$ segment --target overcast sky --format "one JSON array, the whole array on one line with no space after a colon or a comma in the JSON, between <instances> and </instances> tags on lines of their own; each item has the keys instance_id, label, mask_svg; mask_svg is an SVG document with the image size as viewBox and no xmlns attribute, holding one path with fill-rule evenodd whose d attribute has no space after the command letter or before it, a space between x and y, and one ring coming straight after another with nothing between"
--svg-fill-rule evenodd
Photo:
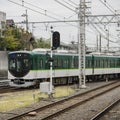
<instances>
[{"instance_id":1,"label":"overcast sky","mask_svg":"<svg viewBox=\"0 0 120 120\"><path fill-rule=\"evenodd\" d=\"M28 21L31 22L49 21L62 20L66 19L67 20L77 20L77 14L73 11L63 6L54 0L10 0L0 0L0 11L5 12L6 14L6 18L8 19L12 19L16 22L20 22L25 21L25 17L20 16L23 14L25 14L26 9L27 9L28 15ZM34 24L34 26L32 30L32 25L29 25L29 31L34 32L32 33L36 36L34 37L39 37L50 38L50 27L53 26L53 30L55 31L59 31L61 36L61 41L69 43L72 41L78 42L77 41L78 28L76 26L79 24L77 23L67 23L69 24L63 23L51 23L49 24ZM106 1L104 0L91 0L91 3L87 5L92 8L88 9L91 13L91 15L97 14L95 15L102 14L100 15L109 14L113 14L108 8L103 5L101 1ZM96 37L98 33L96 31L92 26L87 26L86 29L86 43L88 46L92 46L95 47L96 41ZM78 7L80 0L57 0L65 4L71 8L71 9L76 10ZM120 13L120 0L106 0L109 4L111 8L112 9L118 11L115 13ZM106 27L109 28L111 36L114 36L114 38L110 38L114 41L118 40L116 38L118 33L115 32L117 28L117 25L110 25ZM16 2L21 5L22 5L22 1L24 1L23 4L23 6L16 5L15 3L9 2L11 1ZM42 12L44 15L45 11L46 9L46 15L49 15L49 17L41 14ZM26 26L23 24L18 25L24 27ZM112 46L116 46L118 45L114 44L111 43ZM25 8L26 5L29 9ZM106 42L102 42L104 43L105 46L106 44Z\"/></svg>"}]
</instances>

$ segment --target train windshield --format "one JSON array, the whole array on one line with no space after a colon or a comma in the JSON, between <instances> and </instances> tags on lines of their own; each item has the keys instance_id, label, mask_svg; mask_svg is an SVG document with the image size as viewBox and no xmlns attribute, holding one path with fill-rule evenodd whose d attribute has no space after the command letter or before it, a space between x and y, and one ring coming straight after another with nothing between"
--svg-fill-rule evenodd
<instances>
[{"instance_id":1,"label":"train windshield","mask_svg":"<svg viewBox=\"0 0 120 120\"><path fill-rule=\"evenodd\" d=\"M30 69L31 65L31 63L30 54L26 53L13 53L9 54L9 58L8 56L9 60L9 69L10 73L16 77L22 77L28 73Z\"/></svg>"}]
</instances>

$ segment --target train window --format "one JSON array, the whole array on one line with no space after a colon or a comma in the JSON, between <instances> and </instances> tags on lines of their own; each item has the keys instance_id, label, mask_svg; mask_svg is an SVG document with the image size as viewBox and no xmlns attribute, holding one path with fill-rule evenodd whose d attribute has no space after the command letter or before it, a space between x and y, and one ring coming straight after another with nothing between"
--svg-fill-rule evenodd
<instances>
[{"instance_id":1,"label":"train window","mask_svg":"<svg viewBox=\"0 0 120 120\"><path fill-rule=\"evenodd\" d=\"M103 68L103 59L101 59L100 64L100 68Z\"/></svg>"},{"instance_id":2,"label":"train window","mask_svg":"<svg viewBox=\"0 0 120 120\"><path fill-rule=\"evenodd\" d=\"M58 60L59 59L55 58L53 64L54 64L54 68L57 68L58 66Z\"/></svg>"},{"instance_id":3,"label":"train window","mask_svg":"<svg viewBox=\"0 0 120 120\"><path fill-rule=\"evenodd\" d=\"M108 61L109 60L105 59L106 63L106 68L108 68Z\"/></svg>"},{"instance_id":4,"label":"train window","mask_svg":"<svg viewBox=\"0 0 120 120\"><path fill-rule=\"evenodd\" d=\"M115 67L117 67L117 59L115 59Z\"/></svg>"},{"instance_id":5,"label":"train window","mask_svg":"<svg viewBox=\"0 0 120 120\"><path fill-rule=\"evenodd\" d=\"M110 62L110 66L112 69L113 65L113 60L111 58Z\"/></svg>"},{"instance_id":6,"label":"train window","mask_svg":"<svg viewBox=\"0 0 120 120\"><path fill-rule=\"evenodd\" d=\"M19 60L17 60L17 65L16 63L17 71L21 71L22 65L21 66L21 61Z\"/></svg>"},{"instance_id":7,"label":"train window","mask_svg":"<svg viewBox=\"0 0 120 120\"><path fill-rule=\"evenodd\" d=\"M86 63L85 67L88 68L88 59L86 59L86 62L85 65Z\"/></svg>"},{"instance_id":8,"label":"train window","mask_svg":"<svg viewBox=\"0 0 120 120\"><path fill-rule=\"evenodd\" d=\"M120 60L118 58L118 67L120 67Z\"/></svg>"},{"instance_id":9,"label":"train window","mask_svg":"<svg viewBox=\"0 0 120 120\"><path fill-rule=\"evenodd\" d=\"M110 59L108 59L108 68L110 68Z\"/></svg>"},{"instance_id":10,"label":"train window","mask_svg":"<svg viewBox=\"0 0 120 120\"><path fill-rule=\"evenodd\" d=\"M15 59L11 59L9 65L10 70L11 69L15 69Z\"/></svg>"},{"instance_id":11,"label":"train window","mask_svg":"<svg viewBox=\"0 0 120 120\"><path fill-rule=\"evenodd\" d=\"M59 68L63 68L63 60L59 58L58 61L58 66Z\"/></svg>"},{"instance_id":12,"label":"train window","mask_svg":"<svg viewBox=\"0 0 120 120\"><path fill-rule=\"evenodd\" d=\"M69 68L69 59L66 59L65 62L65 66L66 64L65 68ZM73 61L71 64L71 65L73 69Z\"/></svg>"},{"instance_id":13,"label":"train window","mask_svg":"<svg viewBox=\"0 0 120 120\"><path fill-rule=\"evenodd\" d=\"M96 68L96 60L94 60L94 68Z\"/></svg>"},{"instance_id":14,"label":"train window","mask_svg":"<svg viewBox=\"0 0 120 120\"><path fill-rule=\"evenodd\" d=\"M78 68L78 57L74 57L74 68Z\"/></svg>"},{"instance_id":15,"label":"train window","mask_svg":"<svg viewBox=\"0 0 120 120\"><path fill-rule=\"evenodd\" d=\"M90 60L89 59L88 64L89 68L93 67L92 66L92 61Z\"/></svg>"},{"instance_id":16,"label":"train window","mask_svg":"<svg viewBox=\"0 0 120 120\"><path fill-rule=\"evenodd\" d=\"M68 60L64 59L63 64L63 68L67 68L67 61Z\"/></svg>"},{"instance_id":17,"label":"train window","mask_svg":"<svg viewBox=\"0 0 120 120\"><path fill-rule=\"evenodd\" d=\"M27 59L23 59L23 65L25 68L29 68L29 60Z\"/></svg>"},{"instance_id":18,"label":"train window","mask_svg":"<svg viewBox=\"0 0 120 120\"><path fill-rule=\"evenodd\" d=\"M70 68L74 68L74 56L72 56L71 63L70 65L69 63L70 67ZM69 62L70 64L70 59Z\"/></svg>"},{"instance_id":19,"label":"train window","mask_svg":"<svg viewBox=\"0 0 120 120\"><path fill-rule=\"evenodd\" d=\"M97 59L96 62L96 68L99 68L99 59Z\"/></svg>"},{"instance_id":20,"label":"train window","mask_svg":"<svg viewBox=\"0 0 120 120\"><path fill-rule=\"evenodd\" d=\"M39 61L39 69L42 69L43 67L43 61L42 57Z\"/></svg>"}]
</instances>

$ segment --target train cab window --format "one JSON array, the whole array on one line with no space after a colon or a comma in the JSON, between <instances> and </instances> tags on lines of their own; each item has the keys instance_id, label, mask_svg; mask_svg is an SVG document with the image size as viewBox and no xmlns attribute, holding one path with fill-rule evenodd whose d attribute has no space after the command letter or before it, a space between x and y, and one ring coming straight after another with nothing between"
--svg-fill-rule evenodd
<instances>
[{"instance_id":1,"label":"train cab window","mask_svg":"<svg viewBox=\"0 0 120 120\"><path fill-rule=\"evenodd\" d=\"M11 59L9 65L10 70L11 69L15 69L15 59Z\"/></svg>"},{"instance_id":2,"label":"train cab window","mask_svg":"<svg viewBox=\"0 0 120 120\"><path fill-rule=\"evenodd\" d=\"M23 59L23 65L25 68L29 68L29 60L27 59Z\"/></svg>"}]
</instances>

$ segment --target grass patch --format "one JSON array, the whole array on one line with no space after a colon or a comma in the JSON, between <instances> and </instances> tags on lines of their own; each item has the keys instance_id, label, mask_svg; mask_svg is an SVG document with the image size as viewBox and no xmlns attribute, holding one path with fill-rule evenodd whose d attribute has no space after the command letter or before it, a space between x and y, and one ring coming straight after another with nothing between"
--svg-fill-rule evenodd
<instances>
[{"instance_id":1,"label":"grass patch","mask_svg":"<svg viewBox=\"0 0 120 120\"><path fill-rule=\"evenodd\" d=\"M28 105L32 104L39 101L39 98L46 98L49 96L46 94L40 93L39 88L38 90L34 90L21 92L10 93L4 94L5 95L1 97L0 100L0 112L10 111L10 110L18 108L24 107ZM63 86L61 87L56 87L54 93L55 91L54 96L56 98L67 96L74 93L76 91L70 87Z\"/></svg>"}]
</instances>

